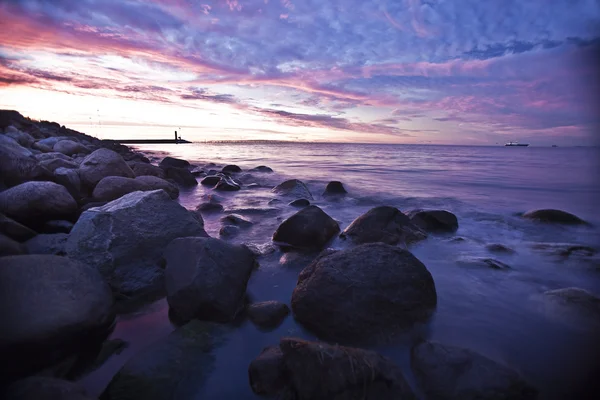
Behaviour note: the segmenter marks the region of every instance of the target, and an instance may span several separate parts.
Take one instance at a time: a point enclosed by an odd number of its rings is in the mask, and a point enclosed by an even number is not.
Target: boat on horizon
[[[517,141],[510,141],[505,144],[505,146],[512,147],[525,147],[529,146],[529,144],[516,142]]]

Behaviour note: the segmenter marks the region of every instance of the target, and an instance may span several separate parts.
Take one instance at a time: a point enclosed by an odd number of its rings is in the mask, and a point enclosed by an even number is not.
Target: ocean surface
[[[272,143],[198,143],[182,145],[148,145],[137,147],[156,161],[167,155],[185,159],[201,167],[210,162],[218,165],[237,164],[245,171],[260,165],[271,166],[275,173],[241,173],[237,175],[245,184],[256,183],[261,187],[245,188],[238,192],[218,192],[226,211],[239,214],[255,223],[229,241],[250,244],[263,253],[259,258],[260,267],[249,280],[248,293],[253,301],[280,300],[289,304],[299,271],[281,266],[282,253],[271,245],[271,236],[281,221],[298,211],[285,203],[267,204],[275,196],[270,189],[286,179],[295,178],[305,181],[315,198],[314,203],[338,221],[342,230],[364,212],[377,205],[391,205],[405,212],[415,208],[447,209],[457,215],[460,227],[455,234],[435,235],[409,248],[432,272],[438,295],[436,315],[425,325],[418,326],[388,343],[373,348],[398,362],[412,383],[408,360],[409,344],[423,338],[472,349],[515,369],[540,390],[541,399],[569,399],[597,370],[600,352],[598,322],[567,308],[550,306],[543,299],[543,291],[578,286],[600,297],[600,259],[598,255],[576,254],[566,257],[558,255],[551,249],[539,250],[536,243],[571,243],[599,248],[600,242],[600,149],[578,147],[528,147],[524,148],[412,145]],[[247,320],[234,330],[225,346],[217,351],[216,370],[196,399],[255,399],[248,383],[247,367],[265,346],[276,344],[283,335],[315,338],[289,316],[280,327],[270,332],[262,332]],[[169,320],[167,303],[164,299],[130,315],[121,316],[112,336],[129,342],[129,347],[80,380],[91,393],[98,395],[126,360],[147,345],[166,336],[175,328]],[[542,208],[555,208],[571,212],[593,224],[589,227],[550,226],[520,219],[519,213]],[[201,186],[181,190],[180,203],[191,210],[204,201],[213,190]],[[327,181],[341,180],[349,193],[344,200],[332,202],[321,197]],[[468,262],[476,257],[491,257],[510,266],[510,270],[498,270]],[[211,236],[219,237],[220,219],[225,214],[205,215],[206,230]],[[502,244],[514,250],[514,254],[492,254],[486,248],[486,244]],[[328,247],[343,248],[348,244],[336,237]]]

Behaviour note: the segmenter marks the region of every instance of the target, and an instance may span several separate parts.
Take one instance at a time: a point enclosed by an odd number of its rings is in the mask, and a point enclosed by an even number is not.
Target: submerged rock
[[[277,301],[264,301],[266,302],[255,303],[248,306],[247,311],[248,316],[251,321],[260,328],[265,329],[273,329],[279,326],[288,315],[289,315],[290,311],[289,307],[284,303]]]
[[[523,218],[545,223],[552,223],[570,225],[587,225],[587,222],[572,214],[564,211],[552,209],[543,209],[528,212],[522,215]]]
[[[242,172],[242,170],[239,166],[235,165],[226,165],[226,166],[222,168],[221,172],[226,173],[237,173]]]
[[[232,179],[222,178],[221,178],[214,188],[215,190],[226,191],[237,191],[241,188],[239,184]]]
[[[498,260],[490,258],[484,257],[463,257],[459,259],[458,258],[457,263],[464,265],[479,266],[489,267],[490,268],[500,270],[508,270],[512,269],[510,266]]]
[[[293,207],[305,207],[310,205],[310,201],[306,199],[298,199],[293,201],[288,204],[289,205]]]
[[[419,386],[428,399],[469,400],[528,400],[537,398],[537,390],[531,386],[515,371],[509,368],[470,350],[441,344],[436,342],[423,342],[413,348],[411,352],[411,365]]]
[[[437,233],[442,232],[447,232],[451,233],[457,231],[459,227],[457,217],[451,212],[444,210],[423,210],[419,209],[417,210],[413,210],[407,213],[407,215],[412,223],[419,227],[423,230],[427,232]]]
[[[171,309],[183,320],[188,320],[194,318],[222,322],[230,322],[243,307],[243,301],[246,291],[247,283],[255,264],[254,254],[245,246],[230,244],[224,241],[212,238],[188,237],[173,240],[166,248],[164,254],[166,261],[165,275],[166,279],[167,300]]]
[[[98,339],[102,340],[114,320],[112,293],[101,275],[93,268],[82,263],[63,257],[47,255],[22,255],[2,258],[0,272],[0,317],[3,327],[0,337],[0,370],[15,377],[26,375],[59,361],[66,356],[77,353],[83,345]]]
[[[308,188],[302,181],[296,179],[292,179],[283,182],[271,190],[276,194],[284,196],[288,196],[298,198],[305,198],[310,200],[314,200]]]
[[[0,233],[5,235],[10,238],[19,242],[23,242],[32,238],[38,233],[29,228],[0,213]]]
[[[343,342],[354,341],[377,342],[417,321],[425,320],[430,316],[437,303],[436,289],[432,276],[423,263],[406,250],[381,243],[364,244],[347,250],[324,252],[299,274],[297,285],[293,292],[291,305],[295,318],[307,328],[323,339]]]
[[[421,229],[412,223],[408,217],[395,207],[385,206],[379,206],[370,210],[366,213],[354,220],[342,233],[339,237],[351,239],[354,243],[358,244],[380,242],[392,245],[403,243],[407,244],[419,241],[424,239],[428,236]]]
[[[101,148],[88,155],[79,166],[79,174],[82,185],[89,190],[93,190],[97,183],[104,178],[110,176],[119,176],[129,178],[134,178],[135,174],[119,154],[109,149]]]
[[[267,173],[271,173],[274,171],[270,167],[261,165],[261,166],[256,167],[251,169],[249,172],[258,172]]]
[[[278,346],[267,347],[261,353],[249,366],[249,378],[251,387],[255,394],[275,396],[280,399],[289,400],[304,400],[353,399],[376,400],[416,399],[410,387],[405,380],[401,370],[390,360],[376,353],[362,349],[331,345],[319,342],[311,342],[295,338],[283,338]]]
[[[299,211],[281,223],[277,229],[273,236],[273,241],[288,246],[299,248],[305,248],[309,249],[314,248],[320,249],[339,232],[339,224],[317,206],[311,205]]]
[[[235,214],[230,214],[221,218],[221,221],[223,224],[239,226],[240,227],[249,227],[253,225],[253,223],[239,215]]]
[[[332,181],[327,184],[327,185],[325,190],[323,194],[323,196],[327,197],[336,196],[342,196],[346,194],[347,194],[347,192],[343,185],[340,181]]]
[[[535,250],[543,251],[556,256],[562,257],[581,256],[585,257],[589,257],[593,256],[598,253],[598,250],[590,246],[572,243],[553,243],[549,242],[545,243],[544,242],[540,243],[534,243],[530,246]]]
[[[491,252],[495,253],[514,254],[515,252],[514,250],[502,244],[494,243],[486,245],[486,249]]]
[[[69,256],[96,267],[109,282],[113,290],[127,296],[134,296],[153,293],[162,293],[164,289],[163,269],[159,266],[164,248],[175,238],[190,236],[208,236],[204,230],[202,225],[189,211],[173,200],[162,190],[130,193],[103,206],[87,210],[81,216],[72,230],[66,245],[66,251]]]
[[[220,176],[214,175],[210,175],[202,179],[201,184],[206,186],[210,186],[213,187],[220,182],[221,179]]]
[[[189,162],[187,160],[179,159],[172,157],[165,157],[159,164],[160,169],[161,168],[165,168],[165,169],[170,167],[179,168],[186,168],[191,166]]]
[[[60,379],[40,376],[33,376],[13,383],[8,388],[4,394],[4,400],[92,400],[95,398],[90,396],[83,387],[76,383]]]
[[[202,213],[223,212],[224,208],[222,204],[217,203],[207,202],[206,203],[202,203],[196,207],[196,211],[198,211]]]
[[[549,310],[557,314],[563,314],[568,313],[567,317],[573,320],[578,319],[594,329],[600,331],[600,298],[585,290],[580,288],[571,287],[547,291],[543,293],[545,302],[551,306],[559,306]]]

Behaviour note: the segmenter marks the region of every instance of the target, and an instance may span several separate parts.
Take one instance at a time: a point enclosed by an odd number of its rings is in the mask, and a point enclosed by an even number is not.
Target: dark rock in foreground
[[[260,328],[265,329],[273,329],[279,326],[288,315],[289,315],[290,311],[289,307],[284,303],[277,301],[264,301],[266,302],[255,303],[248,306],[247,311],[248,316],[251,321]]]
[[[164,254],[166,261],[165,277],[168,303],[172,310],[183,320],[189,320],[193,318],[222,322],[231,321],[242,308],[248,280],[255,265],[254,254],[245,246],[235,245],[213,238],[187,237],[173,240],[166,248]]]
[[[114,319],[112,294],[109,287],[99,273],[93,268],[82,263],[63,257],[47,255],[22,255],[0,258],[0,317],[3,327],[0,334],[0,369],[7,378],[11,376],[17,377],[30,373],[59,361],[65,357],[77,353],[83,345],[98,339],[103,340]]]
[[[347,192],[342,183],[343,182],[337,181],[330,181],[327,185],[325,190],[323,194],[323,196],[327,197],[328,196],[342,196],[346,194],[347,194]]]
[[[107,400],[195,400],[209,377],[216,367],[216,359],[214,353],[217,348],[224,344],[227,332],[224,326],[212,323],[194,320],[176,330],[166,338],[154,343],[128,360],[112,380],[101,397]]]
[[[519,374],[511,369],[470,350],[441,344],[434,342],[424,342],[411,349],[411,363],[413,371],[421,389],[426,395],[428,399],[461,400],[528,400],[537,398],[537,391],[521,378]]]
[[[305,198],[309,200],[314,200],[308,188],[302,181],[296,179],[292,179],[283,182],[271,190],[276,194],[284,196],[288,196],[298,198]]]
[[[179,159],[172,157],[166,157],[159,163],[159,167],[164,168],[172,167],[177,168],[186,168],[190,166],[190,164],[187,160]]]
[[[320,249],[339,232],[339,224],[317,206],[311,205],[299,211],[281,223],[277,229],[273,236],[273,241],[288,246],[299,248],[313,249],[315,248]]]
[[[319,342],[311,342],[294,338],[283,338],[278,346],[267,347],[249,366],[249,378],[252,389],[256,394],[276,396],[283,400],[327,400],[331,399],[344,400],[356,399],[371,400],[379,400],[416,399],[410,387],[406,382],[399,368],[390,360],[376,353],[360,349],[340,346],[335,346]]]
[[[457,231],[459,227],[457,217],[451,212],[444,210],[422,210],[413,210],[407,213],[407,215],[410,219],[411,222],[425,231],[435,233],[447,232],[451,233]]]
[[[407,250],[380,243],[375,243],[358,246],[344,251],[328,251],[323,253],[299,274],[297,286],[294,290],[291,303],[295,318],[307,328],[323,339],[341,342],[381,342],[398,330],[408,327],[415,322],[427,319],[431,314],[437,303],[437,297],[433,278],[425,266]]]
[[[356,219],[343,231],[340,237],[350,239],[357,244],[380,242],[392,245],[403,243],[407,244],[419,241],[424,239],[428,236],[421,229],[412,223],[408,217],[396,208],[388,206],[380,206],[372,209]]]
[[[221,172],[226,173],[237,173],[242,172],[242,170],[239,166],[235,165],[226,165],[226,166],[222,168]]]
[[[83,387],[76,383],[64,380],[40,376],[34,376],[15,382],[6,390],[4,400],[92,400],[95,398],[90,396]]]
[[[114,151],[104,148],[100,148],[89,155],[83,160],[79,167],[79,173],[82,185],[91,192],[99,181],[108,176],[119,176],[129,178],[134,178],[135,174],[120,155]]]
[[[201,183],[202,185],[214,187],[221,179],[220,176],[214,175],[210,175],[201,180]]]
[[[522,215],[523,218],[545,223],[552,223],[570,225],[587,225],[587,222],[572,214],[564,211],[551,209],[543,209],[528,212]]]

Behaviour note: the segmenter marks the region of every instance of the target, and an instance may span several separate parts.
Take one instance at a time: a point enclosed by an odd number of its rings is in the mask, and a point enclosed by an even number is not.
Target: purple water
[[[308,185],[318,205],[339,222],[342,230],[355,218],[376,205],[391,205],[405,211],[415,208],[444,208],[457,214],[460,227],[455,235],[432,236],[410,249],[427,266],[434,278],[438,294],[438,308],[428,325],[416,327],[393,343],[375,348],[408,370],[408,346],[417,336],[470,348],[518,370],[540,390],[542,399],[564,399],[586,379],[599,355],[597,333],[586,321],[556,310],[548,310],[538,298],[543,291],[567,287],[580,287],[600,296],[600,260],[596,257],[573,257],[565,259],[530,248],[533,242],[575,243],[597,247],[600,243],[600,216],[596,209],[600,203],[599,150],[592,148],[522,148],[447,146],[330,144],[233,144],[147,145],[139,149],[154,152],[157,159],[167,154],[201,165],[212,161],[219,165],[236,164],[246,170],[262,164],[272,167],[276,173],[238,174],[245,183],[259,183],[261,187],[219,194],[226,209],[243,215],[255,224],[230,241],[258,246],[267,253],[259,258],[260,269],[254,273],[247,290],[254,301],[279,300],[289,303],[298,272],[279,265],[280,251],[268,252],[270,238],[281,220],[298,211],[284,203],[271,206],[266,203],[275,197],[269,189],[286,179],[298,177]],[[248,322],[243,323],[217,353],[217,368],[198,398],[233,399],[256,398],[248,386],[247,365],[265,346],[277,343],[280,337],[291,335],[315,339],[290,317],[276,330],[265,334]],[[122,316],[112,336],[130,342],[130,347],[81,380],[92,393],[99,394],[125,361],[149,343],[164,337],[174,328],[168,320],[166,300],[162,300],[132,315]],[[541,208],[556,208],[571,212],[592,223],[594,227],[565,227],[541,225],[520,219],[515,213]],[[511,266],[510,272],[462,265],[457,260],[474,256],[491,256]],[[349,193],[344,201],[332,203],[323,199],[321,195],[328,180],[342,180]],[[186,208],[194,209],[213,190],[200,186],[181,191],[180,201]],[[207,233],[218,238],[221,214],[205,217]],[[513,255],[490,254],[484,247],[490,243],[501,243],[515,250]],[[342,248],[347,245],[337,238],[329,247]],[[465,238],[460,243],[450,240],[456,235]]]

